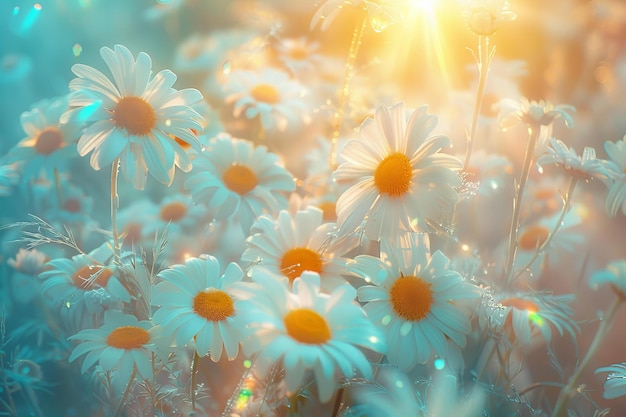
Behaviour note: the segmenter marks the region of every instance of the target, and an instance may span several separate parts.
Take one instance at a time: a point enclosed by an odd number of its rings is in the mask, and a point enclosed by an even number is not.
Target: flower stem
[[[478,121],[484,96],[484,91],[491,60],[491,54],[489,51],[489,37],[480,35],[478,38],[478,45],[476,59],[479,72],[479,76],[478,85],[470,130],[467,140],[467,145],[464,163],[464,169],[468,168],[475,141]]]
[[[114,263],[118,266],[121,262],[121,249],[119,241],[119,233],[117,225],[117,211],[119,208],[119,198],[117,188],[117,181],[120,161],[119,157],[114,160],[112,165],[111,176],[111,224],[113,239]]]
[[[119,417],[130,392],[131,388],[137,372],[137,368],[136,365],[133,365],[133,369],[127,385],[122,397],[119,402],[113,415],[113,417]]]
[[[534,159],[534,155],[535,147],[539,137],[540,131],[540,126],[529,127],[530,136],[525,153],[525,157],[519,183],[516,190],[516,194],[514,202],[514,211],[510,227],[509,239],[509,243],[506,262],[504,269],[504,276],[509,284],[512,276],[512,269],[518,246],[517,234],[518,234],[522,202],[526,184],[529,176],[531,166]]]
[[[196,398],[196,382],[197,370],[200,357],[194,348],[194,357],[192,362],[191,377],[191,398],[192,408],[195,412],[196,408],[195,402]]]
[[[361,45],[364,32],[367,25],[367,18],[364,18],[362,22],[354,30],[346,63],[345,74],[340,92],[339,102],[333,115],[332,124],[332,133],[329,165],[332,170],[336,169],[337,161],[337,145],[340,134],[350,90],[350,84],[354,74],[354,69],[359,50]]]
[[[570,378],[567,385],[560,392],[553,412],[551,417],[565,417],[567,414],[567,405],[573,391],[580,377],[591,359],[596,352],[609,330],[618,309],[624,300],[623,298],[618,296],[608,310],[602,321],[592,342],[588,350]]]
[[[537,249],[534,255],[527,263],[524,268],[520,269],[517,274],[513,276],[512,280],[516,279],[535,262],[540,255],[551,242],[560,229],[562,225],[565,216],[569,211],[571,207],[571,198],[578,181],[578,179],[573,176],[570,181],[569,187],[565,196],[565,200],[555,227],[546,239]]]

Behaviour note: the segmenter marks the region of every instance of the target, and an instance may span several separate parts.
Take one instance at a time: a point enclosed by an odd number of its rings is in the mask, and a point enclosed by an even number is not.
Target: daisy
[[[242,269],[235,263],[230,263],[222,273],[218,259],[208,255],[204,258],[190,258],[182,265],[176,265],[157,274],[163,281],[154,286],[152,296],[152,303],[161,307],[154,313],[154,323],[162,324],[165,334],[174,334],[179,346],[185,345],[193,339],[196,353],[200,356],[209,355],[214,362],[219,361],[224,349],[228,360],[234,360],[239,353],[239,341],[240,315],[244,307],[231,289],[245,277]]]
[[[382,258],[378,258],[367,255],[360,255],[347,265],[348,272],[374,285],[364,285],[358,289],[358,300],[365,303],[364,308],[370,320],[385,333],[388,349],[387,356],[390,363],[406,371],[413,369],[419,363],[425,363],[435,354],[444,359],[448,350],[447,339],[462,347],[471,328],[466,312],[462,309],[459,300],[475,298],[479,295],[477,288],[465,281],[457,272],[448,269],[449,259],[438,250],[429,257],[427,245],[414,242],[401,247],[394,247],[386,241],[381,241]]]
[[[336,388],[340,377],[352,377],[355,368],[365,379],[372,379],[372,367],[359,347],[365,347],[381,354],[385,348],[380,335],[366,317],[362,308],[353,302],[357,290],[347,284],[341,285],[328,295],[320,293],[319,274],[306,272],[293,282],[293,293],[289,292],[288,280],[257,268],[252,277],[256,284],[242,293],[248,304],[247,316],[249,341],[242,345],[247,355],[258,353],[257,364],[267,368],[272,365],[280,363],[285,372],[286,388],[289,396],[295,395],[302,386],[307,371],[313,371],[321,402],[328,402]]]
[[[595,178],[606,180],[610,174],[605,161],[596,158],[596,153],[594,148],[588,147],[584,148],[582,156],[579,156],[572,147],[568,148],[563,142],[555,138],[551,138],[547,153],[539,157],[537,161],[538,165],[550,164],[552,163],[562,167],[566,173],[578,179],[587,180]]]
[[[509,2],[506,0],[466,0],[464,15],[468,26],[473,33],[480,36],[489,36],[495,33],[499,27],[503,22],[515,20],[517,14],[509,10]]]
[[[191,170],[191,162],[187,154],[171,136],[192,144],[197,144],[197,140],[191,129],[201,131],[203,118],[190,106],[202,100],[201,94],[195,89],[174,90],[172,86],[176,80],[175,74],[168,70],[164,70],[151,77],[151,58],[143,51],[135,59],[129,50],[121,45],[116,45],[113,50],[106,47],[101,48],[100,53],[112,74],[114,82],[110,81],[102,72],[82,64],[75,64],[71,69],[78,78],[70,82],[71,97],[69,103],[72,108],[61,117],[62,122],[77,120],[89,122],[78,142],[78,152],[82,157],[91,152],[90,164],[96,171],[110,164],[120,157],[122,174],[133,182],[136,189],[143,189],[148,172],[161,183],[170,184],[173,180],[175,165],[185,172]]]
[[[549,217],[544,217],[535,222],[521,227],[518,236],[518,248],[514,262],[513,270],[520,274],[526,271],[537,278],[548,259],[552,265],[558,265],[560,256],[564,252],[572,252],[586,240],[578,227],[583,223],[584,208],[577,204],[561,218],[560,212]]]
[[[295,190],[295,182],[291,175],[282,165],[277,155],[268,152],[266,147],[262,146],[255,147],[251,142],[223,134],[213,139],[193,163],[194,168],[185,184],[196,203],[203,203],[207,205],[212,216],[217,220],[238,219],[243,231],[247,234],[256,217],[264,213],[274,214],[287,207],[286,193]]]
[[[143,213],[146,219],[144,225],[141,229],[141,234],[153,238],[155,234],[159,235],[165,231],[170,238],[174,238],[181,234],[191,233],[202,228],[207,219],[206,208],[201,205],[193,205],[192,196],[180,193],[165,196],[159,205],[152,205],[152,209]]]
[[[626,395],[626,361],[619,364],[614,364],[606,367],[598,368],[594,373],[608,372],[607,380],[605,381],[603,395],[604,399],[614,399]]]
[[[336,226],[332,223],[323,223],[323,211],[313,206],[292,215],[287,211],[281,210],[277,219],[264,215],[259,217],[252,227],[250,236],[247,241],[248,247],[242,256],[242,261],[253,263],[255,267],[260,266],[276,274],[285,275],[291,283],[305,271],[317,272],[320,276],[322,289],[330,291],[346,281],[341,277],[344,262],[338,257],[347,252],[350,248],[346,248],[341,240],[335,238]]]
[[[309,107],[305,99],[306,91],[305,87],[295,80],[290,78],[289,74],[283,71],[271,68],[266,68],[262,71],[236,70],[231,72],[223,87],[226,94],[225,102],[234,104],[233,115],[239,118],[242,114],[249,119],[259,118],[263,129],[268,130],[275,127],[283,132],[288,126],[304,119]]]
[[[609,263],[605,269],[595,272],[590,279],[590,285],[594,288],[598,288],[598,286],[606,283],[610,284],[613,291],[619,295],[622,299],[626,299],[626,260],[618,260]]]
[[[22,113],[21,118],[22,127],[28,136],[17,144],[8,154],[11,161],[20,162],[24,179],[33,179],[39,177],[42,173],[49,178],[53,178],[54,170],[63,171],[67,169],[68,162],[72,157],[77,155],[75,143],[80,134],[80,126],[73,122],[66,124],[60,124],[61,115],[69,108],[69,95],[52,100],[43,100],[36,103],[30,111]]]
[[[153,373],[152,355],[156,350],[155,328],[150,321],[138,321],[136,317],[113,310],[108,310],[104,316],[104,325],[97,329],[84,329],[67,339],[72,340],[78,340],[83,341],[73,349],[68,361],[72,362],[81,356],[86,355],[82,363],[82,373],[86,373],[96,362],[105,371],[115,371],[119,379],[119,385],[123,386],[130,383],[135,370],[141,379],[152,379]]]
[[[101,314],[106,308],[118,305],[120,301],[130,302],[130,294],[121,282],[118,267],[107,264],[107,259],[111,257],[104,252],[109,249],[105,245],[87,254],[76,255],[69,259],[59,258],[49,261],[45,266],[45,270],[38,277],[43,281],[42,290],[44,294],[53,300],[65,323],[74,328],[80,328],[82,323],[93,323],[92,318]]]
[[[510,100],[500,100],[500,113],[498,118],[501,126],[507,129],[520,122],[534,128],[542,126],[551,126],[556,119],[562,118],[568,128],[573,126],[573,117],[569,114],[575,112],[575,108],[570,105],[556,105],[542,100],[538,102],[534,100],[530,101],[523,97],[520,101]]]
[[[310,41],[304,37],[292,38],[278,39],[276,46],[277,53],[280,60],[293,74],[299,78],[310,78],[314,74],[321,64],[323,57],[318,53],[319,43]]]
[[[353,181],[357,182],[341,195],[337,203],[338,226],[341,234],[352,233],[365,221],[365,234],[370,240],[392,239],[401,232],[425,230],[427,218],[439,218],[443,211],[450,210],[459,199],[454,188],[462,183],[456,171],[462,168],[461,161],[450,155],[439,153],[441,149],[450,145],[450,140],[443,136],[428,136],[435,126],[437,118],[426,113],[425,105],[414,111],[406,122],[404,103],[399,103],[391,107],[380,106],[373,119],[368,119],[360,128],[361,139],[348,142],[341,152],[341,157],[347,161],[339,166],[334,175],[336,181]]]
[[[608,181],[604,181],[608,188],[608,194],[606,200],[606,210],[610,217],[614,217],[621,210],[622,214],[626,214],[626,141],[623,139],[617,142],[605,141],[604,148],[608,156],[612,162],[612,174]]]
[[[28,249],[20,248],[14,259],[8,259],[7,263],[12,267],[24,274],[32,276],[38,276],[45,268],[45,264],[49,259],[46,254],[35,249]]]
[[[531,293],[516,293],[514,294],[502,294],[495,298],[502,307],[500,316],[505,320],[499,323],[500,329],[508,334],[512,343],[518,343],[525,347],[531,345],[533,336],[540,333],[547,344],[551,341],[552,333],[551,328],[554,327],[562,337],[565,330],[575,340],[579,327],[573,317],[573,312],[570,305],[576,299],[572,294],[558,295]]]

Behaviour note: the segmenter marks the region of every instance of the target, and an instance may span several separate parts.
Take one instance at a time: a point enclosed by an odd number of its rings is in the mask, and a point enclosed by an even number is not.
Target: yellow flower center
[[[258,183],[258,179],[255,173],[251,169],[244,165],[234,164],[225,171],[223,175],[223,180],[228,189],[241,195],[245,195],[256,187]]]
[[[537,304],[530,300],[519,298],[509,298],[499,302],[504,306],[510,307],[514,308],[518,310],[525,310],[531,312],[537,312],[541,308]]]
[[[106,342],[109,346],[121,349],[138,349],[142,347],[150,341],[150,334],[145,329],[135,326],[121,326],[113,330],[107,337]]]
[[[72,276],[73,283],[77,287],[86,290],[91,290],[98,287],[105,287],[113,274],[112,269],[105,269],[101,266],[95,266],[85,265],[76,271]],[[94,280],[92,277],[97,274]]]
[[[166,222],[178,222],[186,216],[188,210],[187,205],[182,202],[175,201],[170,203],[169,203],[162,207],[159,214],[161,219]]]
[[[406,320],[411,321],[418,321],[426,317],[430,311],[434,300],[431,284],[418,277],[410,276],[402,276],[395,281],[390,290],[390,299],[393,309],[397,315]]]
[[[220,321],[224,320],[228,317],[233,316],[235,312],[233,300],[230,295],[223,291],[215,289],[208,289],[198,293],[194,298],[193,305],[193,309],[195,313],[209,321]]]
[[[156,115],[152,106],[141,97],[131,96],[127,96],[121,98],[116,105],[113,114],[113,119],[117,127],[127,130],[131,135],[140,136],[149,134],[156,124]]]
[[[136,242],[140,241],[142,234],[142,225],[139,223],[129,223],[124,227],[123,232],[125,235],[124,240],[124,244],[129,245]]]
[[[289,57],[295,60],[303,60],[307,58],[308,56],[308,50],[305,45],[293,45],[288,51],[288,53]]]
[[[547,227],[538,225],[534,225],[529,228],[520,236],[519,241],[519,248],[527,251],[534,250],[541,246],[547,239],[550,233],[550,231]]]
[[[323,212],[323,220],[326,222],[333,222],[337,220],[336,209],[336,203],[332,202],[324,201],[325,202],[321,202],[318,206]]]
[[[79,212],[81,208],[81,204],[79,200],[75,198],[69,198],[64,202],[63,206],[64,210],[65,210],[71,213],[75,213]]]
[[[301,276],[304,271],[310,271],[320,273],[322,272],[322,261],[319,253],[307,248],[294,248],[285,252],[280,263],[280,270],[292,281],[296,278]]]
[[[398,152],[388,155],[377,167],[374,174],[374,181],[376,186],[381,194],[385,193],[393,197],[397,197],[403,195],[409,190],[412,177],[412,167],[409,158],[403,153]]]
[[[56,128],[49,127],[43,130],[37,135],[34,146],[37,153],[43,155],[49,155],[64,146],[64,142],[62,133]]]
[[[250,94],[256,101],[271,104],[277,104],[280,100],[280,94],[277,89],[273,86],[269,84],[261,83],[263,84],[258,84],[251,89]]]
[[[300,343],[311,344],[322,344],[327,342],[332,336],[330,328],[327,322],[319,313],[307,308],[294,309],[285,315],[284,322],[286,329],[288,335]]]

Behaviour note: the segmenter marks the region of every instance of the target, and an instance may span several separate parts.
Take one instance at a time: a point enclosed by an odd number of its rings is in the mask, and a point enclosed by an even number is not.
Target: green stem
[[[195,412],[196,408],[195,401],[196,403],[196,382],[197,370],[200,357],[194,347],[194,357],[192,362],[191,379],[191,396],[192,408]]]
[[[119,241],[119,233],[117,225],[117,211],[119,208],[119,198],[117,188],[117,182],[120,160],[118,156],[114,161],[112,165],[111,176],[111,223],[113,239],[114,259],[114,263],[119,266],[121,262],[121,249]]]
[[[567,192],[565,196],[565,200],[555,227],[546,239],[537,249],[534,255],[525,266],[521,269],[513,276],[512,280],[516,279],[526,270],[530,267],[549,245],[562,226],[563,221],[565,216],[569,211],[571,207],[571,197],[577,184],[578,180],[577,178],[572,176]]]
[[[339,103],[336,110],[333,115],[332,128],[333,130],[331,139],[330,160],[330,168],[335,170],[337,162],[337,144],[341,131],[341,127],[345,115],[345,111],[350,91],[350,84],[354,74],[354,69],[359,50],[362,43],[362,39],[367,23],[367,18],[364,18],[360,25],[355,28],[353,34],[349,51],[346,63],[346,69],[342,87],[340,93]]]
[[[478,43],[477,56],[476,56],[479,73],[478,89],[477,90],[473,114],[469,135],[467,139],[467,145],[464,163],[464,169],[468,168],[475,141],[478,122],[484,96],[484,91],[491,60],[489,50],[489,36],[479,36]]]
[[[563,388],[559,394],[556,405],[551,417],[565,417],[567,414],[567,405],[579,379],[589,362],[596,352],[609,330],[618,309],[621,305],[624,299],[618,296],[610,307],[602,321],[592,342],[587,352],[576,368],[569,380],[567,385]]]
[[[113,417],[119,417],[121,414],[122,410],[130,392],[131,388],[137,372],[137,368],[136,365],[133,365],[133,369],[129,380],[125,390],[121,399],[113,415]]]
[[[529,128],[530,135],[525,154],[521,176],[516,191],[516,196],[514,202],[514,211],[510,227],[509,242],[506,263],[504,269],[504,276],[508,282],[510,282],[513,264],[515,259],[518,246],[517,234],[518,234],[521,211],[521,207],[526,184],[529,176],[531,166],[534,159],[534,155],[536,144],[538,140],[540,132],[540,126]]]

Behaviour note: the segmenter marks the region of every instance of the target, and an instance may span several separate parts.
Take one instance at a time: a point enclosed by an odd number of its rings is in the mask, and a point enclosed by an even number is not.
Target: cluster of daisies
[[[523,164],[478,148],[472,155],[458,155],[427,106],[385,105],[347,102],[343,130],[336,111],[324,106],[343,84],[343,64],[318,52],[319,45],[304,38],[264,40],[247,31],[219,31],[210,36],[194,35],[180,46],[174,63],[180,73],[205,77],[202,88],[174,89],[177,76],[167,69],[153,74],[151,56],[117,45],[99,50],[108,72],[75,63],[67,96],[38,102],[20,118],[26,136],[0,160],[0,195],[17,194],[33,214],[34,223],[21,223],[29,245],[8,262],[16,274],[34,276],[63,336],[72,343],[66,360],[77,363],[112,414],[180,416],[189,411],[209,415],[315,415],[445,415],[462,412],[467,416],[514,414],[515,406],[534,407],[532,371],[524,367],[527,352],[540,348],[552,355],[553,332],[576,341],[581,329],[571,308],[576,296],[540,290],[542,273],[565,266],[586,241],[581,229],[591,208],[573,198],[574,191],[597,179],[607,191],[603,209],[609,218],[626,213],[626,140],[604,143],[607,160],[597,158],[594,148],[586,147],[581,155],[552,134],[557,118],[572,126],[574,107],[519,99],[501,101],[499,116],[480,120],[512,130],[519,124],[530,135]],[[326,29],[347,4],[364,13],[376,32],[402,19],[402,2],[328,1],[318,8],[311,25]],[[608,282],[617,300],[598,333],[607,332],[614,313],[626,298],[626,260],[617,260],[591,277],[592,288]],[[472,32],[486,37],[511,16],[503,1],[468,10]],[[626,395],[624,363],[597,369],[609,373],[604,392],[606,399]],[[576,388],[576,372],[561,385]],[[556,167],[561,170],[554,176],[541,174]]]

